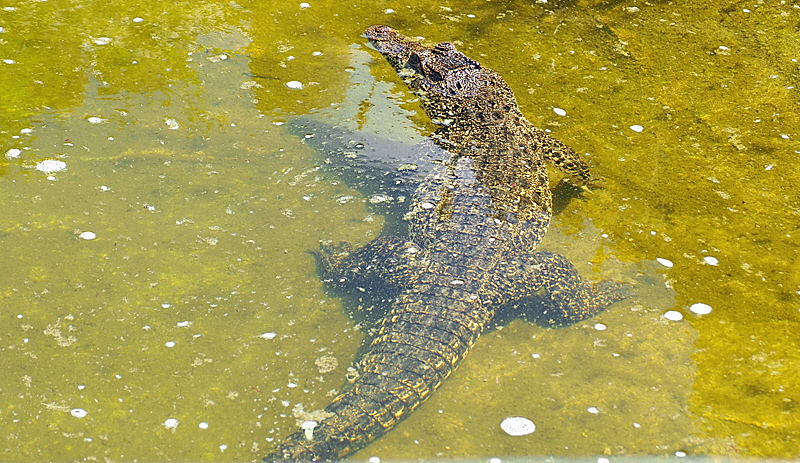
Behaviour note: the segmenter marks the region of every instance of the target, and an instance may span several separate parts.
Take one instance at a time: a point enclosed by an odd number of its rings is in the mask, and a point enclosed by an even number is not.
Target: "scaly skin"
[[[447,42],[429,48],[385,26],[371,26],[365,36],[391,64],[413,92],[420,96],[427,115],[442,126],[431,138],[435,144],[449,152],[450,160],[435,166],[417,188],[408,215],[410,238],[383,236],[352,254],[347,246],[322,248],[321,271],[330,284],[348,288],[376,279],[396,293],[396,299],[366,354],[357,365],[359,374],[325,409],[328,415],[309,434],[302,430],[288,437],[264,462],[331,461],[346,457],[386,432],[421,404],[450,375],[494,317],[497,306],[516,302],[543,326],[565,326],[593,316],[609,304],[624,297],[624,286],[613,282],[584,283],[572,265],[561,255],[536,250],[550,222],[551,196],[545,162],[551,162],[583,183],[591,178],[586,165],[573,150],[531,125],[519,110],[512,91],[497,74],[466,57]]]

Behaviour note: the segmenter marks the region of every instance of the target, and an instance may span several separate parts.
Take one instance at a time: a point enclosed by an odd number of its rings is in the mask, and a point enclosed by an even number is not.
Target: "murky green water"
[[[314,113],[391,137],[421,138],[432,128],[387,65],[366,48],[361,33],[366,26],[384,22],[410,35],[455,42],[464,52],[506,77],[530,120],[589,156],[605,188],[568,203],[554,222],[546,247],[569,256],[586,276],[634,280],[638,296],[581,325],[549,331],[517,321],[484,336],[463,365],[421,409],[353,459],[477,458],[530,455],[585,456],[697,454],[788,458],[800,454],[800,358],[797,334],[800,330],[800,203],[798,199],[800,7],[790,2],[693,2],[689,4],[579,1],[517,3],[484,1],[391,5],[318,1],[303,9],[298,2],[152,2],[10,1],[0,9],[0,358],[0,461],[257,460],[294,428],[299,415],[325,406],[330,391],[339,388],[363,336],[337,299],[324,293],[311,253],[324,238],[364,244],[380,233],[384,219],[368,210],[364,198],[316,167],[320,157],[280,125],[292,116]],[[534,420],[537,432],[521,438],[505,435],[498,422],[514,414]],[[36,168],[44,160],[62,160],[67,170],[46,174]],[[711,305],[712,313],[700,316],[688,309],[695,302]],[[684,314],[680,322],[664,318],[668,309]],[[286,88],[289,81],[302,82],[303,89]]]

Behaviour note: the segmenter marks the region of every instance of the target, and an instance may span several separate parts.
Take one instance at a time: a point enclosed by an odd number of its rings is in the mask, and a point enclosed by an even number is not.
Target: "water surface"
[[[361,33],[369,24],[388,24],[408,35],[455,42],[462,51],[506,77],[529,119],[587,156],[603,187],[564,204],[549,233],[545,248],[566,254],[589,279],[614,278],[635,282],[638,294],[592,320],[562,330],[546,330],[517,320],[484,336],[462,366],[422,408],[353,459],[480,458],[514,456],[716,455],[788,458],[800,454],[798,323],[800,319],[800,203],[798,199],[798,6],[790,3],[694,2],[687,4],[596,1],[403,3],[277,2],[113,2],[7,1],[0,12],[0,352],[5,373],[0,382],[0,459],[6,461],[257,460],[339,388],[364,335],[338,298],[324,292],[311,253],[323,239],[364,244],[380,234],[384,221],[366,198],[320,167],[321,156],[286,129],[291,117],[309,115],[403,142],[422,139],[433,128],[388,65],[366,47]],[[536,422],[537,431],[525,437],[508,437],[498,425],[506,416],[524,416]],[[45,159],[62,161],[67,169],[48,173],[36,169]],[[697,315],[689,308],[698,302],[711,306],[711,314]],[[664,316],[669,310],[683,314],[678,322]]]

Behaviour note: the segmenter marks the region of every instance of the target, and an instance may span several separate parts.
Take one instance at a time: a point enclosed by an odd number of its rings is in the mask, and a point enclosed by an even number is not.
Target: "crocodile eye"
[[[444,80],[444,78],[441,73],[429,68],[427,68],[425,74],[425,75],[429,77],[430,80],[434,82],[438,82]]]
[[[409,57],[405,67],[412,70],[418,74],[424,74],[422,67],[422,63],[420,57],[415,53]]]

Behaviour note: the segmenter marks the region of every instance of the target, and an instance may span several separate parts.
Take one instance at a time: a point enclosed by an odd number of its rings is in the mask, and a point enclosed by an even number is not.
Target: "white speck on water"
[[[76,387],[80,390],[81,390],[85,389],[85,385],[79,385]]]
[[[295,388],[299,385],[298,384],[293,382],[289,382],[287,385],[288,388]]]
[[[663,266],[667,268],[671,268],[675,265],[670,260],[663,258],[656,258],[656,261]]]
[[[698,315],[706,315],[712,312],[712,307],[706,304],[702,303],[695,303],[690,306],[689,310],[694,313]]]
[[[637,428],[641,428],[641,425],[639,423],[635,422],[633,423],[633,427]]]
[[[679,321],[683,319],[683,315],[680,312],[671,310],[666,312],[663,316],[668,320],[673,321]]]
[[[607,325],[606,325],[602,323],[597,323],[594,325],[594,329],[598,331],[604,331],[607,329]]]
[[[384,14],[391,14],[395,12],[395,10],[391,9],[385,9],[384,12]]]
[[[557,115],[562,116],[566,116],[566,114],[567,114],[565,110],[561,108],[554,107],[553,110]]]
[[[274,339],[277,335],[277,334],[273,332],[267,332],[259,336],[262,338],[267,340]]]
[[[170,418],[164,421],[163,425],[168,429],[176,429],[179,424],[179,420],[178,420],[174,418]]]
[[[106,120],[100,117],[88,117],[87,120],[89,123],[94,124],[98,124],[104,122]]]
[[[97,45],[106,45],[110,43],[112,38],[108,37],[99,37],[93,40],[93,42]]]
[[[220,450],[220,451],[224,452],[228,447],[226,444],[223,444],[219,446]]]
[[[502,460],[500,458],[494,457],[489,459],[489,463],[502,463]]]
[[[16,148],[12,148],[7,151],[5,156],[9,159],[13,159],[18,158],[21,154],[21,150]]]
[[[10,64],[8,65],[15,64],[15,61],[11,59],[3,59],[3,62],[6,64]]]
[[[20,130],[21,135],[22,134],[29,134],[33,131],[32,130],[31,128],[24,128]]]
[[[767,170],[768,171],[773,169],[774,168],[774,164],[769,164],[765,166],[765,170]]]
[[[165,346],[169,348],[174,347],[176,344],[177,343],[173,341],[169,341],[165,343]]]
[[[532,358],[537,359],[538,359],[542,356],[539,355],[541,354],[536,353],[532,354]]]
[[[435,207],[434,204],[433,204],[429,202],[422,202],[421,204],[420,202],[420,207],[427,210],[432,209]]]
[[[686,457],[687,454],[685,452],[681,451],[676,451],[675,454],[675,456],[679,458],[683,458]],[[748,11],[746,10],[745,10],[746,12]]]
[[[714,266],[718,265],[719,262],[717,258],[711,256],[707,256],[703,259],[706,264]]]
[[[285,83],[285,86],[290,89],[302,89],[303,87],[303,83],[299,81],[289,81]]]
[[[300,3],[300,8],[304,9],[309,8],[312,6],[308,3],[303,2],[305,3]]]
[[[506,418],[501,422],[500,426],[503,431],[512,436],[521,436],[530,434],[535,431],[535,424],[530,420],[523,417],[515,416]]]
[[[303,429],[306,440],[313,440],[314,429],[318,426],[318,422],[314,420],[305,420],[301,425],[301,429]]]
[[[177,130],[180,126],[176,119],[172,118],[166,118],[165,120],[165,124],[167,125],[170,130]]]
[[[140,17],[136,17],[131,20],[135,23],[139,23],[144,21],[144,19]]]
[[[323,54],[323,52],[318,51],[314,51],[313,53],[312,51],[312,56],[322,56]]]
[[[88,413],[85,409],[79,408],[75,408],[70,411],[70,414],[74,417],[78,418],[82,418],[87,417]]]
[[[598,408],[594,407],[589,407],[588,409],[587,407],[587,411],[592,414],[599,414],[600,412],[600,410]]]
[[[630,126],[630,129],[635,132],[639,133],[643,131],[644,129],[644,127],[640,125],[636,124],[638,125],[634,125]]]
[[[791,137],[787,134],[781,134],[781,138],[785,139],[789,139]]]
[[[474,18],[477,17],[473,14],[467,14],[466,16],[469,18]]]
[[[312,429],[312,430],[318,426],[318,422],[314,420],[307,420],[302,423],[300,427],[305,430]]]
[[[377,194],[370,197],[369,200],[370,203],[375,204],[383,203],[392,201],[394,198],[390,196],[381,194]]]
[[[209,426],[210,425],[206,422],[200,422],[198,426],[201,429],[207,429]]]
[[[58,160],[45,160],[40,162],[36,165],[36,169],[44,173],[53,173],[62,171],[66,169],[67,165],[65,162]]]
[[[455,285],[457,286],[462,285],[466,282],[464,280],[458,279],[453,279],[450,283],[451,285]]]
[[[183,322],[178,322],[177,325],[179,327],[186,327],[190,326],[191,322],[189,321],[181,321]]]
[[[161,306],[163,308],[168,308],[172,306],[168,303],[162,303]]]
[[[86,231],[79,234],[79,237],[85,240],[92,240],[96,238],[96,234],[90,231]]]

